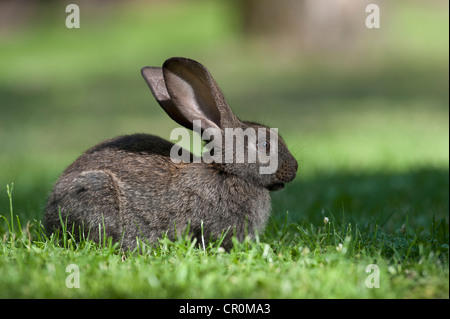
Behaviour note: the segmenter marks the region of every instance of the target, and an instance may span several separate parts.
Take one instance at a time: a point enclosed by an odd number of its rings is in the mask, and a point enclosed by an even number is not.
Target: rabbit
[[[260,174],[261,163],[216,161],[178,162],[171,160],[170,153],[174,144],[159,137],[146,134],[134,134],[106,140],[86,151],[61,174],[48,198],[44,214],[44,228],[50,233],[60,230],[63,223],[67,223],[67,231],[73,231],[78,240],[80,235],[98,242],[104,233],[123,248],[135,249],[139,237],[155,244],[165,233],[171,240],[188,230],[190,235],[200,243],[204,240],[223,238],[222,247],[228,250],[232,247],[232,236],[241,241],[247,236],[252,237],[263,230],[271,210],[270,191],[280,190],[295,178],[298,164],[282,139],[276,134],[278,147],[274,150],[270,149],[269,140],[257,141],[251,145],[249,140],[245,145],[245,152],[251,148],[277,158],[276,172],[269,174]],[[202,133],[210,127],[223,133],[226,128],[263,129],[269,133],[269,128],[257,123],[239,120],[228,105],[223,94],[208,70],[200,63],[190,59],[175,57],[165,61],[162,67],[143,67],[141,72],[152,93],[162,108],[175,122],[192,131],[196,119],[201,125]],[[223,146],[223,141],[216,141],[217,155]],[[191,161],[195,156],[189,153]]]

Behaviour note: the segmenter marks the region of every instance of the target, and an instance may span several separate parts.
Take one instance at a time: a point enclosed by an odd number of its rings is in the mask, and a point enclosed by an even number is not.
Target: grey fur
[[[171,238],[183,233],[189,224],[190,234],[201,243],[202,221],[204,239],[217,238],[227,231],[223,246],[228,249],[232,246],[231,237],[234,233],[240,241],[247,235],[252,236],[263,229],[268,218],[271,207],[269,191],[279,189],[295,178],[298,165],[281,138],[278,139],[278,168],[275,174],[262,175],[258,173],[259,163],[174,163],[169,156],[173,144],[159,137],[145,134],[136,134],[107,140],[88,150],[63,172],[49,197],[44,216],[44,227],[50,232],[61,229],[61,220],[66,221],[69,230],[75,229],[75,235],[81,229],[85,235],[98,242],[100,232],[104,232],[115,241],[121,240],[123,247],[136,247],[136,238],[143,235],[149,242],[155,242],[165,232]],[[225,127],[262,128],[260,124],[241,121],[233,114],[219,88],[206,68],[198,62],[183,58],[167,59],[162,68],[144,67],[142,73],[153,94],[161,106],[173,120],[190,129],[195,118],[201,120],[202,128],[214,127],[223,131]]]

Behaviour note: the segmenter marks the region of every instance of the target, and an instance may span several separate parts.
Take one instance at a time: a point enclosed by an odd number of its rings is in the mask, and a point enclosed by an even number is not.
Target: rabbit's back
[[[172,143],[155,136],[143,134],[123,136],[105,141],[88,150],[64,171],[55,185],[47,203],[44,219],[46,230],[60,229],[62,222],[74,228],[76,235],[81,227],[94,240],[99,239],[98,225],[105,228],[106,234],[116,240],[121,239],[124,228],[129,228],[126,235],[135,237],[139,234],[135,231],[129,232],[137,227],[127,227],[130,220],[136,221],[135,215],[139,216],[138,222],[150,224],[155,228],[155,220],[149,213],[143,214],[143,210],[148,211],[160,206],[161,198],[158,194],[163,184],[168,182],[177,173],[177,169],[172,161],[168,160]],[[153,220],[144,222],[145,218]]]

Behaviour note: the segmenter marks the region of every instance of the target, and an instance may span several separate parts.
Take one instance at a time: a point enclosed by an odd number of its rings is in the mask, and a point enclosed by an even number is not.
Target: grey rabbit
[[[153,244],[164,234],[173,239],[189,228],[189,234],[199,241],[223,237],[222,247],[228,250],[232,247],[232,235],[241,241],[245,238],[263,230],[271,209],[270,191],[278,190],[295,178],[298,166],[297,162],[281,138],[276,134],[278,147],[273,151],[269,140],[257,141],[251,145],[250,139],[245,140],[244,150],[248,153],[250,149],[277,158],[276,172],[269,174],[260,174],[260,168],[264,166],[260,161],[252,162],[225,161],[175,162],[169,155],[174,144],[156,136],[144,134],[133,134],[107,140],[89,149],[62,173],[49,196],[44,215],[44,227],[50,233],[61,229],[61,222],[67,223],[67,229],[78,237],[82,233],[96,242],[104,233],[115,242],[120,242],[123,248],[135,249],[138,236]],[[166,60],[162,67],[143,67],[141,72],[151,91],[162,108],[175,122],[193,131],[194,120],[201,125],[202,132],[209,128],[224,132],[225,128],[240,128],[244,131],[248,128],[265,130],[269,134],[271,129],[257,123],[238,120],[228,105],[223,94],[209,72],[202,64],[190,59],[176,57]],[[215,142],[217,158],[223,159],[224,143],[220,140]],[[195,156],[189,153],[192,161]]]

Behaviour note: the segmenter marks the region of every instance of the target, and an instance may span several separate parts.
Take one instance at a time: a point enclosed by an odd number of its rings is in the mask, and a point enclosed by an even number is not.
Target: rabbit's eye
[[[261,150],[265,150],[267,153],[270,149],[270,144],[268,140],[266,140],[258,142],[257,147],[257,148]]]

